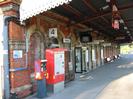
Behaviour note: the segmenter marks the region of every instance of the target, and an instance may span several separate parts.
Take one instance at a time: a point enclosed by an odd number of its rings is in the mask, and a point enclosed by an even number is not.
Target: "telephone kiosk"
[[[35,65],[35,78],[37,82],[37,98],[43,98],[47,96],[46,85],[46,75],[47,77],[46,64],[47,60],[43,60],[37,59],[39,60],[35,60],[34,67]]]

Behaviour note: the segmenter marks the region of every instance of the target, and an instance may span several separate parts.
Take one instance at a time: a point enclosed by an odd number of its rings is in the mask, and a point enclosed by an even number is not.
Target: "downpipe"
[[[13,18],[18,18],[15,16],[4,16],[3,21],[4,19],[3,31],[2,36],[3,34],[3,49],[4,53],[3,56],[3,60],[4,74],[4,99],[9,99],[10,97],[10,85],[9,78],[10,80],[9,73],[9,56],[10,58],[9,54],[10,56],[9,51],[9,30],[8,32],[9,28],[9,21]]]
[[[26,62],[25,67],[20,68],[10,69],[9,65],[10,66],[9,58],[10,60],[10,52],[9,45],[10,47],[9,42],[9,22],[13,19],[18,20],[17,16],[3,16],[3,22],[4,22],[3,26],[3,30],[2,34],[3,38],[3,53],[4,51],[3,58],[3,63],[4,77],[4,99],[10,99],[10,72],[13,71],[15,72],[16,71],[26,70],[28,67],[27,63],[28,65],[28,60],[27,57],[28,59],[27,50],[26,51]]]

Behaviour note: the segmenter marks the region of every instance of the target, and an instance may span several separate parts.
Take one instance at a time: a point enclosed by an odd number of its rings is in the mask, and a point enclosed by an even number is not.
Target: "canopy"
[[[22,2],[20,6],[20,20],[21,22],[33,16],[36,16],[38,14],[51,9],[59,6],[60,5],[66,4],[70,2],[71,1],[73,0],[22,0]]]

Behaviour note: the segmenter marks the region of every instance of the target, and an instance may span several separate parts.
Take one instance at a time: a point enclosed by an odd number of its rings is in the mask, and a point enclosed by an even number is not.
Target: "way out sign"
[[[56,39],[57,35],[57,28],[50,28],[49,31],[49,35],[50,39],[51,37],[55,37]]]

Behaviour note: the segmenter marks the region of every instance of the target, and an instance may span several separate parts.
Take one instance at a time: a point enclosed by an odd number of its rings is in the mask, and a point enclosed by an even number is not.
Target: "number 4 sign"
[[[49,31],[49,37],[57,37],[57,28],[50,28]]]

